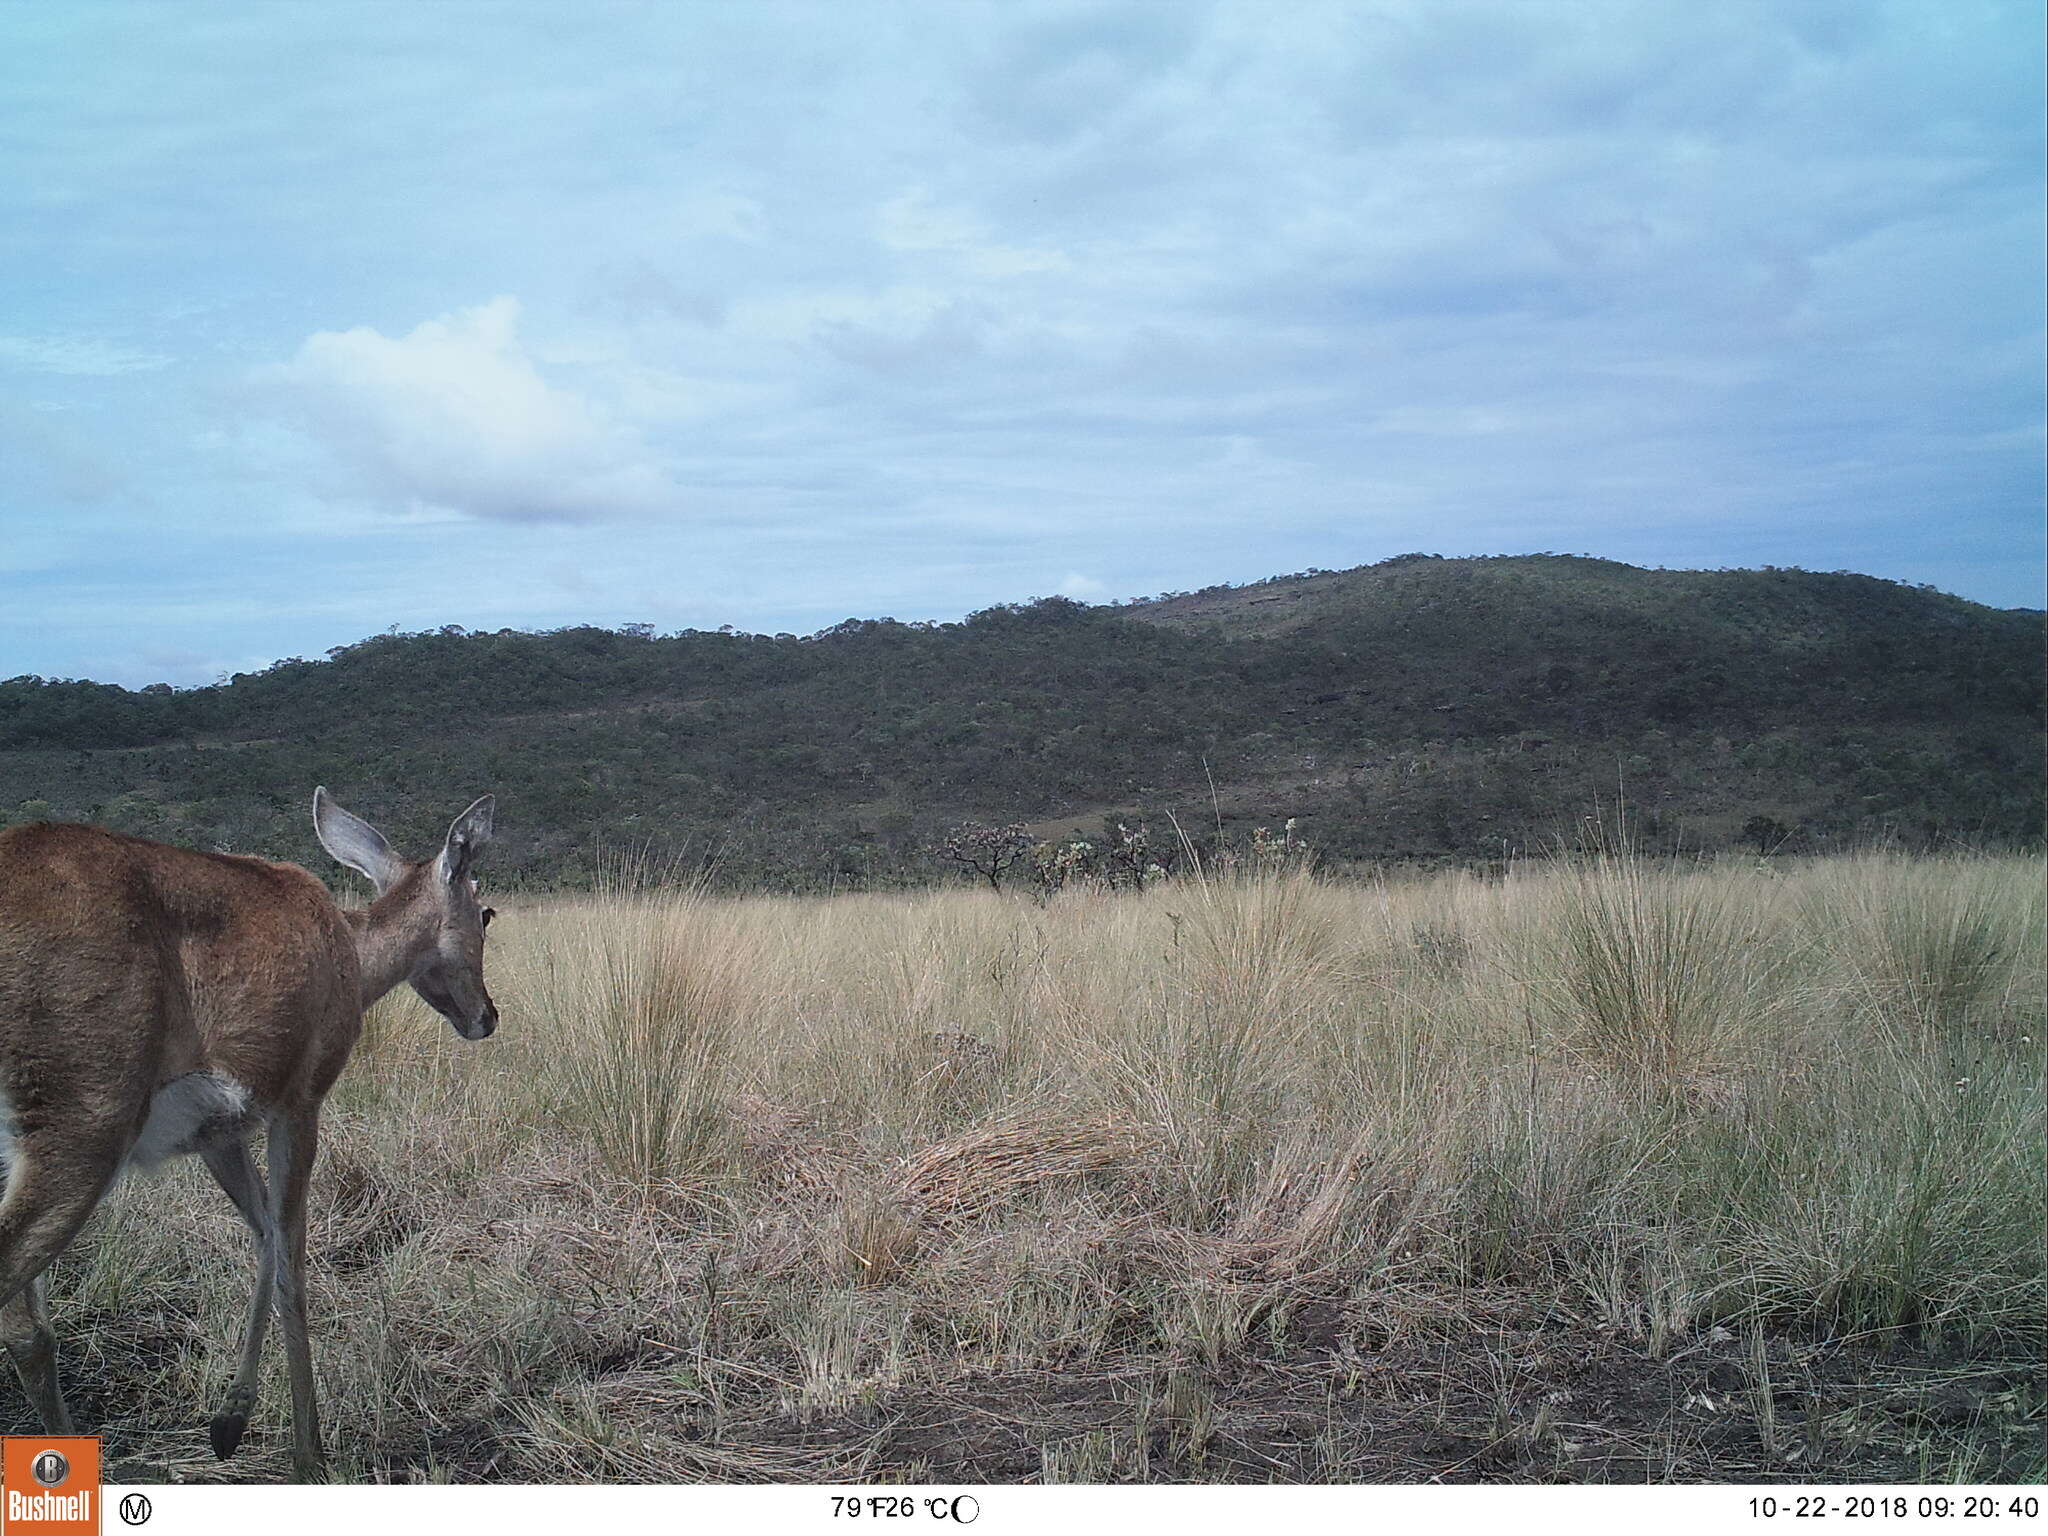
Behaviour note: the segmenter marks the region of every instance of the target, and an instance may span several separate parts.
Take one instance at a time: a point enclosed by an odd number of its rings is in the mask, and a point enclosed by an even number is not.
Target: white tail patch
[[[239,1132],[248,1115],[248,1090],[219,1072],[196,1071],[174,1079],[155,1091],[145,1123],[127,1157],[129,1165],[146,1171],[173,1157],[194,1153],[208,1132]]]

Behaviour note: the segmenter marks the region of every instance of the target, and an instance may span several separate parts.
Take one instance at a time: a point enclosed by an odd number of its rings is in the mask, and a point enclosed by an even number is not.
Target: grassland
[[[1367,885],[1326,882],[1297,867],[1244,867],[1139,893],[1067,892],[1046,903],[970,889],[820,899],[720,899],[644,883],[587,898],[502,902],[489,964],[505,1027],[486,1045],[463,1045],[409,995],[381,1004],[329,1113],[313,1226],[316,1354],[339,1476],[387,1480],[2038,1480],[2045,1427],[2044,873],[2037,859],[1871,857],[1679,867],[1617,856]],[[240,1459],[217,1468],[202,1429],[229,1375],[253,1261],[241,1228],[195,1164],[123,1186],[55,1274],[53,1297],[75,1409],[128,1476],[279,1478],[287,1469],[280,1361]]]

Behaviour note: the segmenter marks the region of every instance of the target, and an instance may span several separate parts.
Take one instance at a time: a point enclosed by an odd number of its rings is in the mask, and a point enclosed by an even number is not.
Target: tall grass
[[[1659,1358],[1785,1326],[1833,1338],[1914,1337],[2040,1354],[2047,1336],[2042,868],[2019,858],[1663,864],[1619,853],[1509,872],[1340,884],[1276,866],[1197,876],[1138,895],[1074,889],[1044,904],[970,888],[818,900],[711,898],[692,888],[625,880],[594,896],[506,905],[490,958],[505,1025],[486,1047],[463,1046],[408,1000],[383,1008],[336,1101],[316,1228],[337,1439],[435,1466],[490,1428],[491,1476],[859,1476],[869,1465],[857,1436],[828,1448],[744,1425],[859,1423],[882,1402],[1003,1372],[1145,1379],[1128,1423],[1047,1450],[1048,1477],[1130,1467],[1162,1433],[1193,1466],[1209,1453],[1212,1384],[1245,1357],[1283,1358],[1303,1308],[1338,1308],[1353,1338],[1471,1332],[1515,1297]],[[173,1306],[167,1281],[198,1240],[224,1274],[203,1312],[225,1363],[248,1265],[237,1233],[180,1184],[175,1202],[118,1206],[69,1271],[73,1300],[108,1316]]]
[[[731,1150],[728,1103],[743,1026],[753,1006],[755,936],[692,883],[649,884],[628,871],[612,879],[594,898],[557,907],[525,1001],[533,1025],[548,1039],[550,1075],[562,1116],[583,1131],[601,1168],[620,1179],[652,1190],[722,1168]]]
[[[1717,879],[1652,865],[1637,856],[1602,854],[1565,863],[1527,915],[1538,948],[1525,951],[1520,968],[1569,1050],[1607,1071],[1618,1089],[1653,1098],[1706,1090],[1738,1053],[1769,1041],[1773,1014],[1793,1001],[1780,986],[1783,955],[1771,942],[1777,903],[1760,881],[1723,874]]]

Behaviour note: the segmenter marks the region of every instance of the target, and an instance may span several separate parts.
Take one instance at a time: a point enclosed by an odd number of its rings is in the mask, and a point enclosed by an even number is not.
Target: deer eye
[[[495,909],[488,907],[481,908],[481,926],[487,928],[491,920],[495,915]]]

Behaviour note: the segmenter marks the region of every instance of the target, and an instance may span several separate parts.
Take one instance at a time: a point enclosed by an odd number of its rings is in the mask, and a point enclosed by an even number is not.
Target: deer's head
[[[481,1040],[495,1031],[498,1015],[483,979],[484,933],[494,912],[481,904],[472,866],[492,834],[494,796],[482,796],[455,819],[437,856],[415,863],[398,856],[377,830],[336,803],[323,787],[315,790],[315,831],[330,856],[368,877],[377,891],[372,917],[403,948],[404,979],[467,1040]]]

